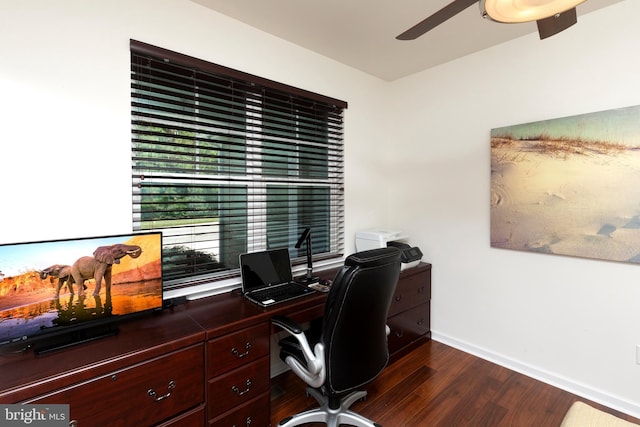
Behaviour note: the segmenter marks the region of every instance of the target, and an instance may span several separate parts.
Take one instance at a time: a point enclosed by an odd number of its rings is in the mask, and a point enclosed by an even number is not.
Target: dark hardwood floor
[[[607,408],[513,371],[435,341],[429,341],[389,366],[367,389],[368,398],[353,405],[352,409],[386,427],[452,426],[495,427],[552,427],[559,426],[566,412],[574,401],[579,400],[624,419],[640,424],[640,420]],[[306,397],[304,383],[289,371],[273,379],[271,410],[272,414],[272,427],[285,417],[316,406],[315,399]],[[315,427],[323,424],[307,424]]]

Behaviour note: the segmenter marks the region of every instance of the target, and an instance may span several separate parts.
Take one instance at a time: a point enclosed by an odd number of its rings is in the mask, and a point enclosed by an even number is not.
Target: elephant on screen
[[[45,280],[49,275],[53,281],[53,278],[58,278],[58,281],[56,291],[56,298],[58,298],[62,286],[66,284],[69,291],[72,295],[74,293],[73,289],[74,279],[72,275],[72,266],[56,264],[39,271],[40,279]],[[86,290],[86,286],[83,281],[82,288]]]
[[[79,258],[72,266],[71,271],[73,278],[76,283],[82,283],[87,279],[95,278],[95,289],[92,295],[96,296],[100,293],[102,281],[104,280],[107,295],[110,295],[111,287],[112,265],[120,263],[120,259],[128,255],[133,258],[138,258],[142,252],[142,247],[135,245],[115,244],[108,246],[100,246],[94,251],[93,256],[87,256]],[[78,295],[83,297],[83,290],[80,286],[78,290]]]

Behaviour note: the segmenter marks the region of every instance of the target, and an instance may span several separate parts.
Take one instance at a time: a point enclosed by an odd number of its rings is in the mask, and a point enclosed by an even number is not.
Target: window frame
[[[257,129],[256,134],[244,140],[244,149],[259,147],[260,177],[269,177],[271,169],[272,181],[266,180],[262,189],[264,194],[255,196],[265,198],[263,210],[268,211],[268,206],[282,206],[300,203],[307,195],[299,195],[296,200],[296,192],[307,185],[306,194],[317,194],[327,199],[327,236],[316,236],[328,250],[314,254],[314,268],[328,268],[342,261],[344,249],[344,190],[342,120],[343,111],[348,107],[346,102],[246,73],[206,61],[134,40],[130,40],[132,72],[132,181],[133,231],[157,230],[161,227],[142,228],[140,216],[141,196],[140,188],[148,183],[136,163],[137,125],[136,100],[140,99],[134,88],[138,76],[134,77],[134,57],[149,57],[156,61],[162,61],[234,81],[241,81],[248,85],[262,88],[264,96],[260,105],[256,107],[254,121],[250,124]],[[315,112],[315,106],[319,105],[339,111],[339,136],[331,135],[331,142],[339,141],[339,149],[330,152],[333,166],[326,166],[329,176],[325,177],[325,184],[318,177],[324,172],[322,143],[316,145],[306,139],[304,125],[308,127],[309,119],[298,114],[305,114],[306,106],[301,106],[295,113],[283,112],[283,118],[262,118],[261,114],[277,115],[281,97],[288,106],[286,97],[307,102],[314,107],[308,109]],[[240,273],[237,268],[213,273],[166,281],[165,293],[167,297],[222,293],[238,286]],[[288,225],[287,215],[304,216],[304,211],[287,207],[280,227],[286,229],[280,239],[276,239],[279,246],[268,246],[258,238],[258,243],[247,241],[246,252],[285,245],[290,248],[294,272],[301,271],[306,267],[305,249],[291,251],[300,231],[305,227],[304,221],[294,220],[295,226]],[[286,182],[280,183],[278,174],[293,175],[302,183],[297,186]],[[292,147],[296,145],[301,150],[298,156],[306,155],[309,165],[305,165],[301,159],[296,162]],[[268,239],[268,227],[274,228],[273,220],[265,220],[263,241]],[[245,168],[250,168],[251,155],[246,155],[243,159]],[[267,130],[259,128],[277,122],[278,128]],[[248,220],[248,228],[258,223],[255,219]],[[298,139],[298,134],[302,135],[299,142],[292,144],[286,141]],[[291,203],[281,201],[279,205],[276,200],[291,198]],[[316,128],[313,132],[316,136],[325,132]],[[248,208],[257,208],[257,204],[251,205],[247,196]],[[285,153],[288,160],[281,160],[281,153]],[[221,237],[219,245],[227,244]],[[336,120],[332,115],[324,120]],[[196,141],[199,136],[189,135]],[[271,158],[266,154],[271,149]],[[284,141],[282,148],[279,141]],[[325,130],[333,132],[333,128]],[[218,202],[217,209],[222,205]],[[316,217],[320,214],[313,212]]]

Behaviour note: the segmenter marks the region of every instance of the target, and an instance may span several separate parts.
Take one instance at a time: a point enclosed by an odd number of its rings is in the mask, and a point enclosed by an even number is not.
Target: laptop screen
[[[289,252],[287,248],[282,248],[263,251],[240,254],[240,265],[242,281],[243,294],[253,290],[260,289],[270,286],[285,283],[292,281],[292,273],[290,261]]]

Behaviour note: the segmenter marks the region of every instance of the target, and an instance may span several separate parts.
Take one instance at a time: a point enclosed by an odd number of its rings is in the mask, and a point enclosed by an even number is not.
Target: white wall
[[[0,93],[2,212],[0,243],[127,232],[131,231],[129,39],[133,38],[347,101],[346,124],[346,251],[352,251],[354,231],[375,226],[396,226],[408,231],[433,265],[433,329],[436,337],[640,416],[640,366],[635,365],[635,346],[640,343],[640,314],[636,301],[640,300],[639,266],[491,249],[489,245],[489,130],[494,127],[640,104],[638,44],[640,32],[633,18],[640,15],[640,3],[629,0],[580,18],[577,27],[542,42],[532,35],[389,84],[258,31],[184,0],[57,0],[0,0]],[[383,124],[382,104],[393,101],[399,123]]]
[[[271,79],[347,101],[345,134],[347,226],[347,236],[353,236],[354,229],[379,224],[384,213],[379,200],[384,177],[378,175],[380,159],[375,154],[383,139],[375,125],[388,85],[380,80],[213,12],[187,0],[65,0],[53,2],[49,0],[0,0],[0,115],[2,126],[0,150],[3,213],[0,225],[0,242],[10,242],[131,232],[130,89],[129,39],[135,39]],[[353,250],[353,237],[347,239],[347,250]]]
[[[543,42],[534,34],[391,83],[396,112],[408,123],[393,128],[404,150],[388,150],[401,174],[394,177],[397,190],[392,195],[388,222],[405,228],[433,266],[432,328],[435,338],[640,416],[640,366],[636,364],[636,345],[640,343],[640,266],[635,265],[495,249],[490,248],[490,152],[489,135],[492,128],[640,104],[640,28],[636,23],[640,12],[640,2],[629,0],[579,18],[578,25]],[[408,187],[409,178],[416,183]]]

